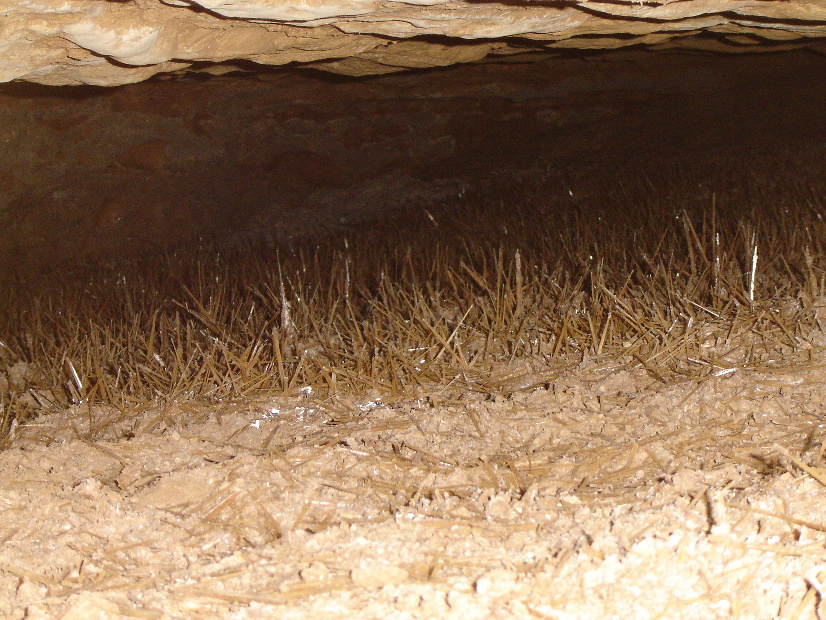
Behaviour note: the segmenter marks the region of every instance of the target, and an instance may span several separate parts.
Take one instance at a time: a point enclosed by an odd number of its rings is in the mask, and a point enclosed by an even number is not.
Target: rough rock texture
[[[636,44],[747,49],[768,41],[780,46],[807,45],[823,48],[823,43],[811,40],[826,35],[826,3],[816,0],[665,0],[650,2],[573,0],[569,2],[469,2],[454,0],[133,0],[0,0],[0,82],[19,79],[51,85],[80,84],[111,85],[139,82],[155,74],[190,69],[226,71],[211,64],[238,61],[274,65],[304,63],[333,72],[354,75],[377,74],[412,68],[442,66],[538,48],[612,48]]]
[[[821,150],[826,126],[821,104],[826,98],[826,56],[801,51],[753,55],[650,53],[638,50],[568,58],[462,65],[438,71],[395,74],[360,80],[282,70],[263,75],[152,81],[115,88],[54,88],[25,84],[0,84],[0,240],[0,266],[51,266],[115,255],[125,257],[203,238],[235,244],[251,238],[282,241],[335,232],[399,210],[430,208],[511,177],[546,181],[552,197],[579,194],[576,178],[591,188],[595,177],[614,188],[624,174],[638,175],[641,169],[680,170],[676,162],[706,162],[711,154],[746,161],[765,150]]]
[[[560,375],[551,386],[491,402],[471,397],[437,408],[426,399],[391,404],[326,402],[300,397],[240,401],[210,408],[189,403],[167,409],[180,428],[163,427],[130,439],[86,435],[88,420],[97,415],[82,405],[26,428],[16,446],[0,454],[0,614],[12,620],[115,618],[336,618],[450,620],[547,618],[557,620],[648,619],[823,618],[824,544],[824,486],[794,468],[779,450],[817,454],[822,435],[816,421],[825,401],[823,354],[818,352],[809,366],[760,373],[734,367],[734,373],[660,387],[641,369],[631,372],[591,366]],[[66,438],[45,446],[43,431]],[[327,424],[331,412],[347,422]]]

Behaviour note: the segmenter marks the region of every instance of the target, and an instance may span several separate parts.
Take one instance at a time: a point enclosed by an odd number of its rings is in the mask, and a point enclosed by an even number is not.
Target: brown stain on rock
[[[212,115],[204,112],[200,112],[195,114],[187,120],[187,125],[194,134],[204,137],[212,137],[215,132],[215,126],[219,121]]]
[[[167,160],[167,154],[170,143],[168,140],[156,139],[152,139],[140,143],[121,152],[116,158],[116,162],[124,167],[129,168],[152,172],[158,172],[162,170]]]
[[[286,150],[277,153],[265,160],[260,167],[261,173],[279,186],[291,189],[298,189],[310,187],[319,187],[334,188],[346,185],[347,179],[346,175],[330,155],[307,150]]]
[[[8,167],[0,169],[0,191],[10,191],[16,188],[18,181],[13,167]]]
[[[43,116],[37,119],[40,124],[53,131],[59,133],[63,133],[85,123],[89,120],[89,116],[84,114],[76,116],[62,116],[58,115],[50,116]]]
[[[127,215],[128,209],[121,199],[113,198],[108,198],[103,202],[96,215],[95,220],[95,227],[99,230],[110,230],[119,226]]]
[[[190,82],[185,89],[180,88],[179,83],[171,80],[163,82],[154,82],[149,92],[139,84],[131,84],[120,87],[113,91],[108,103],[112,112],[124,114],[142,114],[152,117],[158,117],[172,119],[183,119],[191,116],[207,99],[204,94],[211,92],[209,83],[202,83]]]

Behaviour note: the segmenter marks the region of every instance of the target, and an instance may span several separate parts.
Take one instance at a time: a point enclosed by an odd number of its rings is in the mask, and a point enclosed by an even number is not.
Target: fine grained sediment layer
[[[159,73],[188,69],[195,63],[250,61],[264,65],[304,63],[336,73],[362,75],[455,64],[537,48],[612,48],[635,44],[701,47],[705,49],[750,50],[760,43],[824,47],[816,38],[826,36],[826,3],[809,0],[694,0],[650,2],[575,0],[569,3],[515,2],[468,2],[456,0],[303,0],[287,2],[280,0],[25,0],[0,0],[0,81],[23,80],[53,85],[81,84],[112,85],[139,82]],[[205,68],[224,72],[225,67]]]

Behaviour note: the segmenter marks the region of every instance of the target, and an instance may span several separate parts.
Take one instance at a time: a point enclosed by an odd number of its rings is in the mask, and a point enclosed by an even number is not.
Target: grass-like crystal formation
[[[732,368],[786,364],[803,359],[820,345],[826,228],[821,188],[799,178],[791,165],[774,162],[761,174],[740,175],[729,166],[708,166],[705,173],[683,169],[623,178],[620,174],[512,182],[497,181],[448,204],[415,206],[393,220],[362,226],[360,231],[335,231],[325,238],[300,238],[278,247],[259,245],[188,248],[141,261],[69,271],[37,280],[9,277],[0,314],[0,433],[6,446],[17,429],[73,405],[85,405],[93,438],[153,407],[174,402],[215,402],[266,393],[371,394],[387,399],[471,391],[496,397],[547,385],[562,368],[600,359],[645,368],[653,380],[665,383],[723,373]],[[151,431],[159,419],[129,431]]]

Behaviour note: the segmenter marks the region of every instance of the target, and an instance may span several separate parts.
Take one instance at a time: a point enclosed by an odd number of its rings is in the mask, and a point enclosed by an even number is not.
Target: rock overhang
[[[140,82],[158,74],[196,70],[217,73],[238,68],[222,64],[245,60],[263,66],[297,64],[346,75],[370,75],[464,63],[533,50],[606,49],[637,45],[735,51],[793,47],[826,48],[826,3],[810,0],[710,0],[612,1],[570,0],[543,2],[509,0],[502,2],[447,0],[35,0],[20,1],[0,0],[0,82],[19,80],[49,85],[85,84],[111,86]]]

